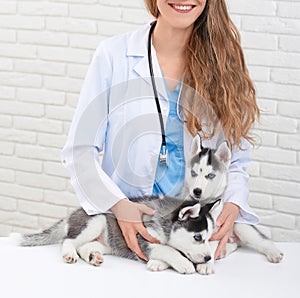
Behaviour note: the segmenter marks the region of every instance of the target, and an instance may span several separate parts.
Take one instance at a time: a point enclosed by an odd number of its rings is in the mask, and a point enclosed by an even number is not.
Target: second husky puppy
[[[195,272],[195,264],[208,262],[211,258],[211,252],[206,249],[201,249],[201,246],[209,247],[208,242],[213,230],[213,223],[212,214],[219,204],[215,203],[209,204],[201,208],[199,202],[192,199],[184,202],[179,199],[164,196],[162,197],[149,197],[134,199],[156,210],[154,217],[144,216],[143,218],[144,224],[149,232],[160,241],[160,244],[151,244],[139,236],[139,243],[144,253],[149,259],[147,266],[149,270],[158,271],[171,267],[181,273],[191,273]],[[138,260],[138,258],[127,246],[117,222],[112,214],[103,214],[91,216],[86,215],[83,209],[78,209],[67,218],[58,222],[50,228],[40,233],[21,236],[20,243],[23,246],[32,246],[52,244],[63,240],[62,247],[62,254],[64,261],[71,263],[75,263],[79,257],[91,264],[97,266],[103,263],[103,254],[111,254],[132,259]]]

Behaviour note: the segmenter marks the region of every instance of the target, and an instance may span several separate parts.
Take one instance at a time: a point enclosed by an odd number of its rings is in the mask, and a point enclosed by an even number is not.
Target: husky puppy
[[[213,257],[208,243],[214,229],[214,214],[221,213],[219,201],[213,202],[201,207],[198,199],[180,196],[176,198],[165,196],[146,196],[132,199],[130,200],[144,204],[157,211],[153,217],[144,215],[142,219],[145,226],[150,234],[160,241],[160,245],[150,243],[137,234],[139,244],[148,259],[147,268],[153,271],[159,271],[171,267],[180,273],[195,273],[195,264],[206,263]],[[88,263],[98,267],[103,261],[103,255],[110,254],[136,260],[140,259],[127,246],[115,217],[110,213],[88,216],[83,209],[79,208],[66,218],[59,221],[49,228],[40,233],[23,235],[14,234],[13,237],[17,238],[21,246],[36,246],[53,244],[62,241],[62,256],[64,261],[68,263],[75,263],[80,257]]]
[[[215,221],[222,210],[223,206],[222,196],[227,186],[227,175],[230,164],[231,156],[231,152],[226,142],[221,143],[216,150],[202,147],[200,136],[193,138],[192,149],[192,157],[186,167],[185,188],[185,193],[193,199],[198,200],[203,205],[218,201],[219,207],[214,209],[212,213],[213,227],[215,233]],[[224,257],[232,252],[239,246],[246,246],[266,255],[267,258],[270,262],[277,263],[281,261],[283,257],[283,253],[260,231],[255,226],[241,223],[235,223],[231,239],[232,243],[226,243],[225,254],[220,257]],[[202,274],[210,274],[214,272],[214,253],[218,245],[218,241],[210,241],[209,243],[211,252],[210,261],[196,266],[196,270]],[[206,246],[201,247],[206,251],[208,251]]]
[[[194,264],[204,263],[210,260],[212,255],[208,243],[213,231],[213,224],[212,213],[218,209],[213,206],[219,206],[219,203],[211,203],[201,208],[200,203],[195,200],[182,201],[181,199],[163,196],[161,197],[146,197],[133,199],[134,201],[142,203],[156,210],[156,214],[152,217],[144,215],[143,220],[144,224],[149,232],[160,241],[160,244],[151,244],[138,235],[139,243],[143,251],[148,258],[147,269],[154,271],[159,271],[171,267],[180,273],[191,273],[195,272],[195,268]],[[78,209],[67,218],[61,220],[48,229],[40,233],[19,236],[20,245],[25,246],[33,246],[53,244],[63,240],[62,247],[62,255],[65,262],[70,263],[74,263],[78,260],[79,256],[88,263],[98,267],[103,261],[103,255],[110,254],[136,260],[140,259],[127,247],[121,231],[115,218],[112,214],[103,214],[88,216],[83,209]],[[204,244],[207,249],[199,249]]]

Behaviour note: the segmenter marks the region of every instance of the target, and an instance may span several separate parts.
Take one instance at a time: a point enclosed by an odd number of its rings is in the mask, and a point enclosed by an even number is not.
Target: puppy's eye
[[[191,176],[194,177],[198,176],[196,172],[193,170],[191,170]]]
[[[195,235],[194,236],[195,241],[199,242],[202,241],[202,236],[199,234]]]
[[[216,175],[212,173],[209,174],[205,176],[207,177],[205,178],[210,179],[214,179]]]

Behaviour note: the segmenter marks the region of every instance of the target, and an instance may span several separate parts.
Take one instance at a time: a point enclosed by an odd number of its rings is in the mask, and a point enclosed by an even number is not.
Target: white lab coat
[[[62,152],[62,160],[70,175],[72,184],[81,205],[89,215],[108,211],[115,204],[121,199],[151,194],[161,145],[161,131],[150,78],[147,54],[147,42],[150,25],[148,24],[136,31],[116,36],[103,41],[97,48],[90,65],[82,88],[78,105],[71,126],[67,142]],[[224,197],[224,201],[236,203],[241,209],[237,222],[257,223],[258,219],[251,209],[248,204],[248,176],[245,172],[250,160],[249,147],[247,151],[233,150],[232,161],[229,172],[229,183]],[[161,71],[153,46],[152,53],[153,66],[163,117],[166,124],[169,106]],[[192,137],[184,128],[184,148],[186,161],[188,161]],[[219,133],[207,145],[204,140],[203,146],[216,147],[222,138]],[[104,151],[102,164],[99,160],[99,154]]]

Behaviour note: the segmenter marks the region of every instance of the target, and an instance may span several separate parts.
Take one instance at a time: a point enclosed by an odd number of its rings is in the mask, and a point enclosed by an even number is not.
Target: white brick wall
[[[0,236],[8,235],[12,231],[33,231],[49,225],[59,218],[65,216],[78,205],[67,175],[59,160],[60,150],[64,144],[86,70],[95,48],[100,41],[112,35],[133,30],[150,19],[144,7],[143,0],[7,0],[0,2]],[[255,125],[255,132],[260,138],[260,147],[253,150],[253,162],[249,170],[251,195],[250,203],[260,216],[262,224],[276,241],[300,241],[300,72],[300,0],[289,1],[251,0],[227,0],[233,20],[241,31],[243,46],[251,75],[255,83],[258,95],[258,102],[263,111],[260,124]]]

